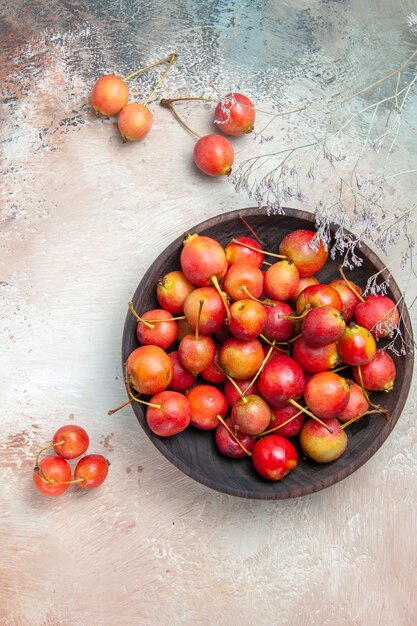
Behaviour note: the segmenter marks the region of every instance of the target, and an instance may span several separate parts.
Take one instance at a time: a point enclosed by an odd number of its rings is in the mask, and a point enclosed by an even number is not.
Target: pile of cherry
[[[146,421],[152,432],[161,437],[176,435],[189,427],[213,431],[219,452],[233,458],[252,457],[254,468],[262,477],[278,481],[297,466],[297,451],[289,438],[297,435],[304,454],[320,464],[334,461],[344,453],[348,443],[346,427],[368,413],[390,413],[370,399],[369,392],[392,389],[396,374],[394,362],[387,352],[377,349],[376,341],[393,333],[399,324],[397,305],[385,295],[362,296],[361,287],[346,279],[342,269],[340,279],[322,285],[314,276],[328,260],[324,245],[310,245],[315,234],[312,230],[296,230],[286,235],[279,244],[277,254],[263,251],[257,239],[246,237],[233,238],[224,248],[214,238],[192,234],[184,240],[178,269],[168,273],[157,282],[156,295],[160,308],[138,313],[130,302],[130,310],[137,319],[137,336],[140,346],[131,352],[125,365],[125,380],[130,401],[146,404]],[[354,380],[343,378],[343,369],[350,367]]]
[[[91,98],[92,107],[98,116],[117,116],[118,129],[124,142],[141,140],[150,132],[153,122],[153,117],[148,105],[178,55],[173,53],[167,57],[140,69],[123,78],[113,74],[107,74],[100,77],[93,86]],[[215,177],[229,175],[234,159],[234,148],[229,139],[215,132],[203,136],[190,128],[181,118],[174,107],[174,103],[188,101],[216,102],[213,123],[224,133],[231,136],[238,136],[249,133],[253,130],[255,118],[255,109],[251,100],[245,95],[238,93],[229,93],[218,102],[208,98],[196,97],[163,98],[159,101],[161,106],[170,109],[182,126],[199,140],[194,145],[193,155],[196,166],[207,175]],[[165,63],[166,67],[153,90],[143,103],[129,102],[129,90],[127,81],[148,70]]]
[[[71,484],[77,484],[84,489],[89,490],[99,487],[107,477],[109,462],[102,454],[91,454],[83,456],[89,447],[89,437],[86,431],[82,427],[72,424],[60,427],[55,433],[51,443],[40,450],[36,457],[33,473],[33,481],[37,490],[44,495],[51,496],[58,496],[63,494]],[[71,467],[68,461],[81,457],[77,463],[72,477]],[[55,454],[46,456],[39,460],[42,454],[49,450],[54,450]]]

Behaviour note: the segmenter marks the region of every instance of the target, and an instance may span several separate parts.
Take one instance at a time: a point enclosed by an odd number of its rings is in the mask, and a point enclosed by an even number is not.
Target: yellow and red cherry
[[[67,490],[71,481],[71,469],[69,464],[64,458],[56,456],[46,456],[35,466],[33,473],[33,481],[36,488],[41,494],[53,497],[61,495]]]
[[[299,272],[300,277],[314,276],[325,264],[328,257],[328,253],[325,248],[324,244],[320,241],[317,245],[311,245],[316,232],[304,229],[299,229],[290,233],[283,238],[279,246],[279,254],[285,255],[289,259],[293,261]]]
[[[89,438],[87,432],[81,427],[73,424],[69,424],[61,427],[56,431],[53,437],[52,444],[57,455],[65,459],[73,459],[85,453],[89,445]]]
[[[351,322],[347,327],[337,343],[337,348],[340,361],[350,365],[364,365],[370,362],[375,357],[376,351],[376,343],[372,334],[365,328]]]
[[[109,74],[101,77],[97,80],[93,87],[91,100],[92,106],[96,113],[101,116],[112,116],[117,114],[127,105],[129,94],[128,87],[125,80],[113,74]]]
[[[189,402],[186,396],[179,392],[165,390],[153,396],[148,404],[146,411],[146,418],[148,426],[153,433],[161,437],[167,437],[175,435],[181,432],[187,428],[191,420],[191,410]]]
[[[126,370],[128,382],[141,394],[153,395],[166,389],[171,382],[173,371],[172,363],[168,355],[163,349],[158,346],[148,345],[150,346],[142,346],[134,350],[127,359]]]
[[[324,420],[328,429],[312,419],[308,419],[301,430],[299,438],[300,444],[304,453],[313,460],[319,463],[325,463],[335,461],[345,452],[348,442],[347,436],[337,419],[333,418]]]
[[[309,410],[313,412],[315,416],[324,419],[336,418],[348,403],[350,391],[349,384],[344,378],[333,372],[321,372],[312,376],[306,384],[304,390],[304,400]]]
[[[183,313],[183,307],[186,297],[196,288],[185,276],[180,270],[175,270],[170,272],[169,272],[157,281],[156,294],[157,299],[160,306],[174,315],[179,315]]]

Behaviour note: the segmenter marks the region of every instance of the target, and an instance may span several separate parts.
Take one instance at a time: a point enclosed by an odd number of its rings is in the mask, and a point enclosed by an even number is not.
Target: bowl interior
[[[345,478],[366,462],[379,448],[395,426],[405,403],[411,382],[413,367],[413,354],[398,357],[391,353],[396,363],[397,375],[394,391],[390,393],[373,393],[372,400],[390,410],[392,416],[389,422],[381,415],[368,415],[347,428],[349,441],[347,450],[341,458],[329,464],[319,464],[303,457],[296,437],[292,439],[299,453],[298,467],[280,482],[267,482],[255,472],[250,459],[234,460],[221,455],[216,448],[213,431],[201,431],[191,426],[180,434],[169,438],[161,438],[153,434],[147,426],[143,406],[138,403],[131,404],[139,422],[147,435],[162,454],[183,472],[205,485],[221,492],[241,497],[261,499],[281,499],[301,496],[321,490]],[[215,238],[224,246],[235,236],[252,236],[240,217],[244,218],[262,239],[266,250],[277,252],[278,244],[286,234],[300,228],[314,229],[314,217],[309,213],[287,209],[285,215],[268,216],[265,209],[251,208],[222,214],[192,227],[189,231]],[[179,259],[184,236],[180,236],[165,249],[144,275],[132,299],[139,313],[159,306],[155,294],[156,281],[169,271],[180,268]],[[348,274],[348,278],[364,287],[369,276],[382,269],[385,265],[368,247],[362,246],[363,265]],[[136,335],[136,319],[128,312],[123,333],[122,358],[124,363],[131,351],[138,347]],[[339,277],[337,258],[334,262],[329,260],[317,276],[322,283]],[[388,295],[396,301],[400,300],[401,292],[391,276]],[[402,306],[402,322],[411,334],[411,325],[407,308]],[[383,341],[379,341],[378,347],[383,347]]]

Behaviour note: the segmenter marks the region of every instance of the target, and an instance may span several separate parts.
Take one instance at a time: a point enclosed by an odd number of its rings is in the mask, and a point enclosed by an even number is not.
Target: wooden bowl
[[[178,435],[168,438],[161,438],[153,434],[147,426],[143,406],[138,403],[132,403],[132,407],[143,430],[161,453],[184,473],[208,487],[227,494],[248,498],[271,500],[297,497],[312,493],[333,485],[351,474],[368,460],[379,448],[393,429],[399,419],[408,394],[412,376],[414,354],[398,357],[392,354],[397,368],[397,376],[393,393],[372,393],[373,401],[381,404],[391,412],[391,420],[387,421],[383,415],[368,415],[347,428],[349,440],[347,449],[342,457],[332,463],[320,464],[304,458],[299,446],[297,437],[292,439],[299,453],[299,462],[296,469],[279,482],[270,482],[263,479],[253,469],[251,459],[233,460],[219,453],[214,442],[214,431],[202,431],[191,426]],[[249,208],[219,215],[190,228],[189,232],[207,235],[225,245],[235,236],[252,236],[239,216],[244,217],[265,243],[265,250],[276,251],[279,243],[286,234],[300,228],[314,229],[314,218],[310,213],[287,209],[285,215],[268,216],[265,209]],[[180,268],[179,260],[184,236],[180,236],[163,251],[144,275],[132,299],[137,311],[141,312],[158,307],[155,292],[157,280],[169,271]],[[367,278],[384,267],[382,261],[366,246],[362,245],[363,265],[347,275],[360,286],[365,286]],[[123,333],[122,358],[124,363],[129,355],[138,345],[136,334],[136,319],[128,312]],[[317,276],[323,283],[339,277],[337,260],[328,262]],[[388,295],[398,303],[401,296],[398,286],[391,277]],[[412,334],[410,318],[406,307],[402,306],[402,332],[407,325],[408,332]],[[384,345],[380,340],[379,347]]]

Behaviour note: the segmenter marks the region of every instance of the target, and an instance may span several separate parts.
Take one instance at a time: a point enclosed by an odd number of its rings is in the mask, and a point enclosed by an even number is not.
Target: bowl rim
[[[198,466],[192,468],[184,462],[168,447],[164,445],[165,438],[156,436],[147,426],[142,407],[136,403],[132,403],[132,409],[142,429],[154,445],[164,457],[187,476],[215,491],[239,497],[257,500],[273,500],[297,498],[327,489],[343,480],[352,474],[365,464],[379,449],[388,438],[400,417],[408,397],[413,376],[414,364],[414,348],[407,356],[409,360],[403,379],[403,386],[407,391],[401,397],[395,408],[396,412],[389,422],[389,430],[374,438],[373,442],[362,454],[360,461],[352,470],[349,464],[339,470],[337,479],[322,480],[320,484],[316,482],[309,484],[304,484],[297,494],[287,495],[272,490],[257,496],[243,488],[238,489],[226,484],[219,485],[217,481],[200,472]],[[199,234],[210,227],[242,217],[247,218],[254,216],[274,217],[274,214],[270,214],[267,207],[261,207],[257,206],[226,211],[206,219],[193,226],[166,246],[154,260],[143,275],[132,297],[132,301],[137,301],[143,288],[146,284],[155,264],[163,260],[169,249],[173,250],[181,247],[186,234],[190,232]],[[295,218],[310,222],[312,229],[316,230],[314,213],[291,208],[283,207],[284,214],[275,214],[276,217]],[[132,328],[136,328],[136,322],[127,311],[122,336],[122,364],[123,370],[126,358],[125,349],[126,337],[132,333]],[[414,341],[413,331],[409,312],[404,300],[401,300],[401,319],[412,341]],[[392,275],[386,267],[381,273],[384,279],[389,278],[389,289],[393,294],[397,303],[400,299],[401,291]],[[360,248],[366,258],[378,267],[382,261],[374,251],[366,244],[361,242]]]

